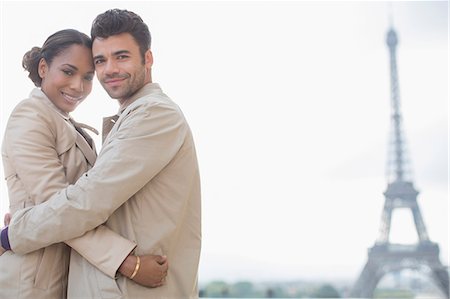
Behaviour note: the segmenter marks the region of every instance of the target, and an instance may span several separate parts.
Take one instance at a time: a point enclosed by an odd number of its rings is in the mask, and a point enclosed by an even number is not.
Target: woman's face
[[[39,74],[42,79],[41,89],[53,103],[56,106],[61,110],[68,113],[74,111],[77,106],[88,96],[92,89],[92,82],[94,75],[94,68],[91,49],[81,45],[74,44],[61,52],[57,57],[56,55],[50,65],[42,58],[39,64]]]

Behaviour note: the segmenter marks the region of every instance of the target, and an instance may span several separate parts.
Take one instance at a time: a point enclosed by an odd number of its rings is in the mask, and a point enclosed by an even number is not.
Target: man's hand
[[[136,275],[134,276],[133,281],[141,285],[149,287],[158,287],[164,284],[168,269],[168,262],[166,256],[154,255],[145,255],[140,257],[140,266],[138,271]],[[137,257],[130,255],[125,260],[119,268],[119,272],[126,277],[130,278],[136,267],[137,261]]]

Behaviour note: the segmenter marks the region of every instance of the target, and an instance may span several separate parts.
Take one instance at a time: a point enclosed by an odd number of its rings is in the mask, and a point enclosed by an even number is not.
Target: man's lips
[[[117,85],[124,81],[127,78],[125,77],[116,77],[118,78],[113,78],[105,79],[104,82],[105,84],[112,85]]]

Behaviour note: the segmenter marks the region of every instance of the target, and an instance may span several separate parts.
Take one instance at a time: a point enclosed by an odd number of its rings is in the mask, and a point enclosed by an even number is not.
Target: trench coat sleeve
[[[5,144],[9,159],[25,191],[28,198],[15,199],[23,202],[27,201],[34,205],[38,205],[45,201],[60,190],[68,186],[63,164],[58,157],[54,125],[50,120],[41,113],[29,110],[35,108],[25,105],[21,105],[13,112],[9,120],[5,135]],[[65,243],[74,248],[81,255],[107,275],[114,277],[119,266],[130,252],[135,248],[136,244],[126,239],[104,226],[100,226],[80,237]],[[46,213],[42,219],[50,216]],[[72,134],[70,130],[63,133]],[[16,237],[21,239],[20,234]]]
[[[101,271],[110,277],[114,279],[120,266],[129,254],[133,251],[137,244],[126,239],[114,232],[104,225],[100,225],[94,229],[87,232],[80,237],[65,241],[65,243],[75,250],[89,262]]]
[[[180,111],[173,107],[165,104],[158,104],[144,103],[131,110],[115,124],[119,127],[115,134],[103,146],[94,166],[73,185],[69,186],[41,205],[20,211],[13,216],[9,229],[9,240],[13,251],[20,253],[26,253],[51,244],[79,236],[106,221],[110,215],[137,192],[155,176],[167,165],[180,149],[188,132],[188,127]]]

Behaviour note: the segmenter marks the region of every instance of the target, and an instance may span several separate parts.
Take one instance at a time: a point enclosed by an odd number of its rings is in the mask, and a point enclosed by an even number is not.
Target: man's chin
[[[119,99],[123,97],[123,93],[118,91],[112,90],[105,90],[109,96],[113,99]]]

